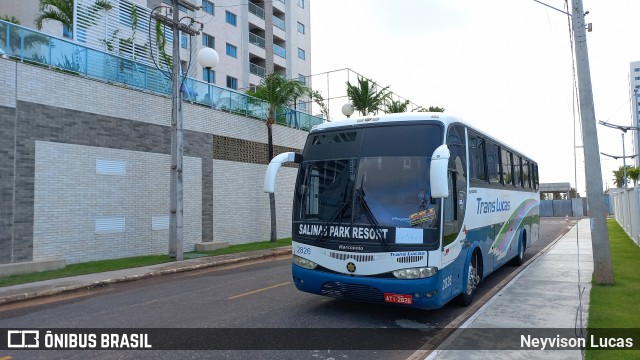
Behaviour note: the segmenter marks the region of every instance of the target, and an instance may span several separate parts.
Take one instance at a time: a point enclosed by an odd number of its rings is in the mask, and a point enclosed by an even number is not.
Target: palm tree
[[[74,28],[74,0],[40,0],[40,6],[39,4],[40,14],[35,18],[35,23],[38,30],[42,30],[43,21],[49,20],[58,21],[67,27],[73,34]],[[85,17],[91,24],[94,20],[91,15],[95,15],[100,10],[111,10],[113,6],[108,0],[96,0],[94,5],[77,10],[80,18]]]
[[[632,168],[628,168],[627,173],[628,177],[634,182],[634,186],[637,186],[640,175],[640,167],[630,167]]]
[[[623,187],[624,183],[624,167],[620,166],[618,169],[613,171],[614,177],[614,184],[619,188]],[[627,172],[627,177],[629,177],[629,172],[632,167],[628,165],[627,166],[626,168]]]
[[[73,31],[74,0],[40,0],[40,6],[39,4],[40,14],[35,18],[35,23],[38,30],[41,30],[43,25],[43,21],[50,20],[58,21]]]
[[[260,85],[247,91],[246,94],[265,101],[268,105],[268,114],[266,123],[268,138],[268,158],[269,162],[274,156],[273,151],[273,134],[272,127],[276,120],[276,110],[284,107],[289,103],[296,98],[310,93],[310,89],[305,85],[297,80],[290,80],[285,78],[277,73],[271,72],[262,79]],[[269,195],[270,204],[271,228],[270,240],[273,242],[277,241],[275,195],[271,192]]]
[[[387,91],[389,86],[384,87],[380,91],[376,91],[376,86],[375,82],[360,76],[358,76],[358,82],[357,86],[353,85],[349,82],[347,82],[347,94],[355,110],[356,110],[363,116],[376,112],[381,109],[390,95]]]
[[[385,105],[385,113],[402,113],[407,111],[407,107],[410,102],[409,100],[405,100],[404,102],[397,100],[399,101],[389,100]]]

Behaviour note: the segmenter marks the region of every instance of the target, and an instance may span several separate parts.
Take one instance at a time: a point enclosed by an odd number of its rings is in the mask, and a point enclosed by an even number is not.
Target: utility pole
[[[171,166],[170,189],[170,223],[169,256],[179,261],[183,260],[183,188],[183,129],[180,64],[180,31],[195,37],[200,31],[190,26],[195,23],[192,18],[190,25],[180,23],[179,7],[183,6],[189,10],[194,11],[199,8],[186,0],[173,0],[172,7],[172,18],[156,13],[152,14],[153,18],[167,25],[171,28],[173,36],[172,67],[172,95],[171,99],[172,107],[171,134]]]
[[[602,176],[598,142],[589,62],[582,0],[572,0],[572,27],[573,31],[579,94],[579,103],[581,114],[582,131],[584,146],[586,189],[587,193],[588,212],[591,219],[591,234],[595,280],[596,284],[613,284],[614,280],[605,212]]]

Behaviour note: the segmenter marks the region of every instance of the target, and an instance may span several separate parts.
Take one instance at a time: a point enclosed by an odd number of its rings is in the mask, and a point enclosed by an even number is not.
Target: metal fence
[[[4,21],[0,21],[0,47],[6,55],[19,61],[60,71],[73,75],[82,76],[108,82],[117,83],[163,95],[171,95],[171,82],[170,75],[160,69],[129,59],[79,45],[69,41],[51,36]],[[181,87],[184,100],[193,103],[266,121],[268,114],[268,103],[242,93],[191,78],[185,78]],[[286,107],[276,114],[276,123],[309,131],[314,125],[323,123],[324,119]]]
[[[610,192],[615,213],[615,217],[617,221],[636,244],[640,246],[640,187],[633,187],[635,188],[623,189],[616,189],[610,190]]]

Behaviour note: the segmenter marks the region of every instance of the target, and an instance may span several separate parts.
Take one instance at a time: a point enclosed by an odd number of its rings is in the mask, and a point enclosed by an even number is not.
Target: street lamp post
[[[213,48],[205,47],[199,51],[197,57],[197,61],[201,66],[207,70],[207,94],[208,98],[211,103],[211,106],[213,106],[213,101],[211,97],[211,87],[210,83],[211,81],[210,77],[211,69],[215,67],[219,62],[219,58],[218,54]]]
[[[347,103],[342,106],[341,110],[344,116],[345,115],[348,119],[354,112],[354,108],[352,104],[351,103]]]

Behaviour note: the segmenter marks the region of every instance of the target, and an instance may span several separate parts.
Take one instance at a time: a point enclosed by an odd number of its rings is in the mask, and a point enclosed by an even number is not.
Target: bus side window
[[[531,183],[529,175],[530,174],[529,167],[529,162],[528,160],[524,160],[523,163],[523,187],[526,189],[531,189]]]
[[[514,183],[513,174],[513,165],[512,156],[511,152],[507,151],[506,149],[502,149],[502,157],[501,155],[502,163],[502,179],[504,185],[511,185]]]
[[[500,167],[499,148],[495,144],[491,143],[486,143],[486,156],[488,172],[488,178],[490,183],[494,184],[498,184],[501,182],[500,173]]]
[[[522,187],[523,182],[522,179],[522,167],[521,169],[522,163],[522,158],[519,156],[514,155],[513,157],[514,163],[514,170],[515,186],[518,187]]]
[[[477,135],[470,132],[469,135],[469,157],[470,178],[480,180],[487,181],[487,177],[485,157],[485,140]]]

